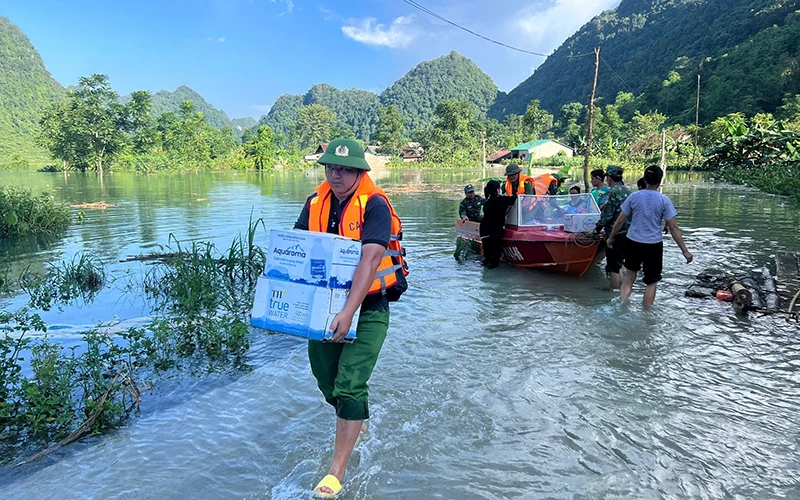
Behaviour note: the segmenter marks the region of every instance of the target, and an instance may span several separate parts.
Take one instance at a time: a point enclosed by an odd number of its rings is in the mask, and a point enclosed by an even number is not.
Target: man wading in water
[[[389,301],[396,301],[407,287],[405,279],[407,272],[400,243],[402,232],[401,222],[384,192],[376,186],[366,172],[370,170],[361,145],[351,139],[338,139],[330,142],[324,155],[317,161],[325,166],[326,180],[307,201],[294,227],[298,229],[335,234],[361,240],[362,258],[356,270],[345,307],[332,321],[330,329],[334,334],[331,342],[308,341],[308,353],[312,372],[327,402],[333,406],[337,414],[334,456],[329,472],[313,490],[317,498],[334,498],[341,490],[347,464],[360,432],[366,429],[364,421],[369,418],[368,401],[368,382],[386,336],[389,324]],[[350,344],[342,343],[351,326],[354,314],[361,308],[356,332],[357,338]]]

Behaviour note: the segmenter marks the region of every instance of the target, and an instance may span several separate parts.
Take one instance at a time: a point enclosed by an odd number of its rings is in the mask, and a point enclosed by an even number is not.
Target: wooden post
[[[600,47],[595,47],[594,51],[595,57],[595,67],[594,80],[590,100],[588,119],[587,141],[584,165],[584,180],[585,192],[590,192],[589,175],[589,168],[593,127],[594,102],[595,98],[597,82],[599,70],[599,61]]]
[[[699,130],[699,117],[700,95],[700,89],[701,77],[698,73],[697,80],[697,88],[696,111],[696,119],[695,124],[694,143],[692,160],[692,164],[690,166],[690,171],[692,171],[694,164],[695,166],[697,149]]]
[[[484,179],[486,177],[485,173],[486,165],[486,135],[485,131],[482,131],[482,175]]]

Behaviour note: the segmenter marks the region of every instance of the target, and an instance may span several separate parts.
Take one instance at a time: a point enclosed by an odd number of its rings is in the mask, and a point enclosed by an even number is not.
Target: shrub
[[[45,193],[35,197],[29,189],[10,186],[0,186],[0,237],[20,236],[30,234],[56,233],[65,229],[69,226],[71,217],[69,207],[62,203],[58,203]]]

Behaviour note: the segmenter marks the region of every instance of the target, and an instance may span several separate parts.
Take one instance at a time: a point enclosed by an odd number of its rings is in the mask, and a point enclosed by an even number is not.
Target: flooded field
[[[746,269],[772,265],[779,250],[800,250],[800,206],[795,202],[749,190],[705,184],[698,179],[673,177],[664,192],[673,199],[694,263],[687,266],[673,241],[665,242],[665,271],[655,308],[645,312],[640,305],[642,288],[635,288],[633,303],[621,307],[598,266],[579,279],[504,266],[492,271],[483,270],[478,257],[454,260],[455,222],[461,187],[482,177],[483,173],[395,171],[376,175],[378,184],[386,188],[405,226],[411,288],[393,308],[390,331],[371,383],[372,414],[369,434],[353,455],[343,498],[797,498],[800,494],[800,336],[780,318],[736,319],[729,304],[684,298],[684,290],[703,269]],[[295,338],[252,331],[247,371],[163,380],[143,396],[141,414],[110,435],[84,439],[33,464],[0,471],[0,498],[302,498],[327,470],[333,446],[334,415],[317,390],[307,362],[305,343]],[[52,192],[56,199],[78,206],[86,218],[62,236],[0,243],[0,259],[14,274],[29,266],[36,270],[87,249],[98,256],[117,280],[142,271],[143,264],[118,262],[128,257],[157,250],[173,237],[182,241],[209,240],[225,246],[255,218],[263,218],[267,228],[290,228],[322,174],[312,171],[258,175],[210,174],[165,176],[28,174],[0,173],[0,181]],[[82,329],[99,324],[140,324],[150,314],[144,302],[112,285],[89,303],[43,313],[51,338],[70,345]],[[7,309],[25,304],[23,296],[3,301]]]

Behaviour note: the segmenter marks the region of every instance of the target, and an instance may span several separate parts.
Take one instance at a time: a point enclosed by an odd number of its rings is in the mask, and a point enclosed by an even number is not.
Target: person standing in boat
[[[485,199],[475,194],[475,190],[473,184],[469,184],[464,187],[465,197],[461,202],[459,208],[459,216],[462,221],[467,221],[480,222],[482,218],[481,212]]]
[[[604,231],[607,239],[611,232],[622,211],[622,205],[631,193],[623,182],[623,168],[613,165],[608,167],[607,176],[610,188],[606,197],[607,201],[602,208],[600,218],[594,230],[598,233]],[[624,253],[627,240],[626,235],[630,222],[621,226],[618,232],[614,249],[606,243],[606,273],[608,273],[611,291],[621,287],[621,278],[620,273],[624,258]]]
[[[308,354],[312,372],[325,399],[335,410],[337,418],[333,462],[328,473],[313,490],[317,498],[334,498],[341,490],[346,467],[357,438],[369,416],[367,383],[374,369],[389,326],[389,302],[397,300],[406,287],[406,271],[400,242],[402,231],[401,223],[384,191],[377,187],[367,173],[371,169],[365,159],[363,147],[354,140],[341,138],[330,142],[325,153],[318,161],[325,169],[326,180],[307,201],[294,227],[298,229],[336,234],[360,240],[362,256],[354,275],[351,288],[343,310],[336,315],[330,326],[333,336],[330,342],[308,341]],[[360,309],[355,341],[348,344],[342,342],[350,328],[355,312]]]
[[[591,191],[591,195],[600,209],[606,201],[607,194],[611,188],[605,184],[606,173],[600,169],[596,169],[591,172],[591,183],[593,187]]]
[[[503,197],[499,181],[490,180],[484,189],[486,200],[484,204],[484,214],[480,224],[480,233],[484,256],[483,263],[489,270],[498,267],[502,250],[502,241],[506,215],[509,209],[517,200],[517,194]]]
[[[502,192],[509,196],[526,194],[530,195],[535,194],[534,182],[532,178],[526,175],[521,173],[522,171],[518,164],[512,163],[507,166],[505,170],[506,179],[503,184],[502,188]]]
[[[675,218],[677,213],[670,199],[658,191],[665,172],[659,167],[653,164],[645,170],[644,177],[647,188],[630,195],[622,205],[620,214],[608,238],[607,244],[609,248],[615,248],[618,243],[618,234],[627,223],[631,221],[627,236],[624,264],[627,270],[620,292],[620,301],[625,302],[629,299],[639,270],[643,270],[643,281],[646,286],[643,302],[645,306],[651,306],[655,300],[658,281],[662,280],[663,256],[663,242],[661,222],[666,221],[667,228],[682,252],[687,264],[693,262],[693,255],[688,251]]]

